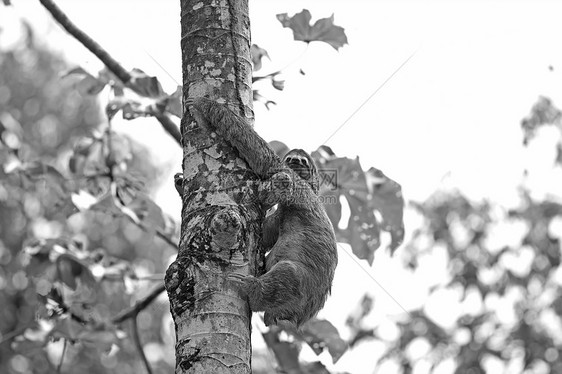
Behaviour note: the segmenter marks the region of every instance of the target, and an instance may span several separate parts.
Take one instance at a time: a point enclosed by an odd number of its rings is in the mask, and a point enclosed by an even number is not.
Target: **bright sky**
[[[530,157],[521,145],[522,136],[519,124],[539,95],[547,95],[562,104],[562,49],[558,48],[562,27],[558,17],[562,8],[562,3],[554,1],[320,1],[255,0],[250,2],[253,42],[268,50],[271,60],[259,73],[274,71],[291,63],[286,75],[286,89],[282,92],[263,91],[279,104],[268,111],[260,104],[256,104],[256,129],[268,140],[283,140],[291,146],[312,150],[321,144],[414,52],[413,57],[328,143],[338,155],[360,158],[364,167],[376,166],[403,185],[406,198],[422,199],[442,184],[443,177],[450,175],[446,182],[461,187],[474,197],[490,196],[510,204],[515,197],[514,186],[521,181],[521,174]],[[130,67],[138,67],[158,76],[171,91],[176,83],[148,55],[152,56],[176,81],[181,82],[178,3],[174,1],[130,0],[111,1],[59,0],[59,4],[75,22],[102,44],[120,61]],[[350,43],[338,52],[326,44],[313,42],[304,54],[305,43],[292,41],[291,31],[281,27],[274,15],[285,12],[291,15],[304,8],[310,9],[313,19],[335,15],[335,23],[345,28]],[[51,44],[59,45],[70,58],[95,70],[100,65],[97,60],[60,31],[49,36]],[[35,19],[43,15],[36,1],[18,0],[18,11]],[[149,142],[155,138],[152,123],[134,127],[136,136]],[[174,163],[177,153],[156,155]],[[304,77],[298,74],[300,67],[307,73]]]
[[[340,156],[359,157],[365,170],[374,165],[402,185],[406,199],[421,200],[441,186],[457,186],[474,198],[488,197],[505,204],[515,204],[523,169],[527,167],[531,171],[526,182],[540,194],[555,191],[554,184],[560,185],[561,175],[551,173],[556,133],[548,130],[528,149],[523,149],[520,122],[540,95],[551,97],[556,105],[562,106],[562,1],[325,1],[250,0],[253,42],[268,50],[271,59],[259,73],[274,71],[291,63],[283,93],[267,91],[278,104],[268,111],[260,104],[255,105],[257,131],[267,140],[282,140],[292,147],[315,150],[414,52],[413,58],[327,143]],[[141,1],[59,0],[59,4],[75,22],[128,67],[137,67],[159,76],[170,93],[175,87],[174,81],[148,57],[147,52],[181,83],[178,1]],[[347,255],[341,255],[333,296],[323,314],[340,325],[346,316],[334,305],[355,305],[367,288],[375,288],[377,313],[389,317],[403,312]],[[294,14],[305,8],[310,10],[314,20],[335,14],[335,24],[344,27],[350,43],[338,52],[328,45],[313,42],[303,56],[305,44],[292,41],[292,34],[276,20],[276,13]],[[406,275],[397,278],[397,265],[380,253],[375,261],[374,277],[406,309],[418,305],[422,286],[409,281]],[[153,146],[155,158],[169,165],[171,175],[180,169],[181,150],[160,131],[155,121],[143,120],[123,124],[120,129],[134,129],[135,138]],[[77,63],[99,67],[97,60],[60,31],[49,37],[50,44],[57,45]],[[170,186],[158,195],[159,203],[179,218],[179,200]],[[19,0],[17,10],[38,22],[43,15],[37,1]],[[344,358],[338,367],[341,371],[353,367],[352,360]],[[298,74],[300,67],[307,73],[304,77]],[[373,357],[367,350],[362,357]]]

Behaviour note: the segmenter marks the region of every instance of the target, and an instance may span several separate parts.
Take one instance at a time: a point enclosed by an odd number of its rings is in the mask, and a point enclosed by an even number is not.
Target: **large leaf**
[[[57,257],[56,262],[57,275],[62,282],[68,286],[71,290],[76,291],[78,285],[77,281],[80,281],[84,285],[92,289],[96,287],[94,278],[90,270],[85,263],[72,254],[70,253],[64,253]]]
[[[253,66],[253,71],[257,71],[261,69],[262,65],[262,58],[266,56],[269,60],[269,56],[267,52],[264,48],[262,48],[255,44],[252,44],[250,50]]]
[[[128,208],[132,209],[135,213],[143,222],[149,230],[165,229],[166,223],[162,210],[149,196],[140,193],[136,195],[134,200],[128,206]]]
[[[331,356],[334,363],[338,361],[341,356],[346,352],[348,345],[340,336],[338,330],[328,321],[315,318],[304,324],[298,334],[298,336],[308,344],[317,355],[323,352],[324,348],[327,348]]]
[[[283,341],[280,338],[280,333],[281,329],[275,327],[268,329],[270,330],[262,334],[264,340],[267,345],[274,353],[280,367],[284,372],[291,373],[301,373],[302,371],[300,363],[298,358],[300,350],[299,346],[293,342]]]
[[[372,197],[371,204],[382,216],[382,229],[391,234],[391,242],[389,247],[392,252],[403,242],[404,236],[404,228],[403,219],[404,201],[400,185],[386,176],[383,172],[375,168],[371,167],[366,173],[368,186]]]
[[[148,75],[138,68],[134,68],[131,72],[132,79],[129,85],[135,92],[141,96],[153,98],[157,98],[161,97],[165,94],[160,83],[156,77]]]
[[[307,9],[303,9],[300,13],[295,14],[293,17],[289,17],[286,13],[276,15],[283,27],[287,27],[293,30],[294,39],[308,43],[314,41],[321,41],[327,43],[337,50],[348,42],[343,27],[334,25],[334,16],[317,20],[314,25],[310,25],[311,15]]]
[[[329,217],[332,221],[338,240],[350,244],[353,252],[358,258],[365,259],[371,264],[374,259],[374,252],[380,245],[380,229],[371,204],[371,200],[365,174],[361,166],[358,158],[354,159],[334,157],[332,150],[326,151],[325,147],[313,153],[320,171],[320,194]],[[346,229],[339,229],[342,207],[339,200],[343,196],[351,209]]]

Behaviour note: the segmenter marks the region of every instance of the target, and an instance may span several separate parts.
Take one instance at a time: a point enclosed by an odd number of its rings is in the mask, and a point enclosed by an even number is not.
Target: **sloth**
[[[270,251],[266,256],[265,272],[262,276],[243,275],[236,273],[229,274],[229,279],[239,282],[252,311],[264,311],[265,325],[277,324],[281,321],[286,321],[298,327],[316,315],[323,306],[330,291],[337,263],[337,246],[333,227],[318,197],[318,170],[311,156],[301,149],[292,149],[281,160],[269,146],[246,121],[225,106],[205,98],[189,98],[186,103],[198,125],[215,132],[234,147],[260,179],[267,181],[265,193],[260,192],[260,199],[265,200],[264,206],[278,205],[274,213],[266,216],[262,226],[262,245]]]

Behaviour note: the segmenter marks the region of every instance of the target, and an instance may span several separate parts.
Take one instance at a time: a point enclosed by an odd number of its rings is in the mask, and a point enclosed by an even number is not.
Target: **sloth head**
[[[283,160],[286,166],[290,168],[302,179],[308,182],[311,187],[315,193],[318,193],[318,171],[314,161],[308,153],[301,149],[293,149],[288,152],[285,156]]]

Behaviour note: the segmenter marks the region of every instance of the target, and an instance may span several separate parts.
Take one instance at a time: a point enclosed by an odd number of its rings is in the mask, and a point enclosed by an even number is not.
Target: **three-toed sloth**
[[[269,181],[267,191],[261,197],[267,200],[267,205],[278,204],[276,211],[265,218],[262,231],[263,244],[266,249],[271,248],[266,257],[266,272],[258,277],[241,275],[236,272],[229,277],[242,283],[243,290],[247,296],[252,311],[265,311],[264,319],[267,326],[282,320],[291,322],[298,327],[311,318],[322,308],[330,291],[337,262],[337,246],[333,227],[318,197],[318,170],[312,158],[304,150],[294,149],[286,154],[282,161],[269,146],[244,119],[234,113],[225,106],[205,98],[190,98],[186,103],[197,123],[220,135],[235,148],[253,171],[263,180]]]

